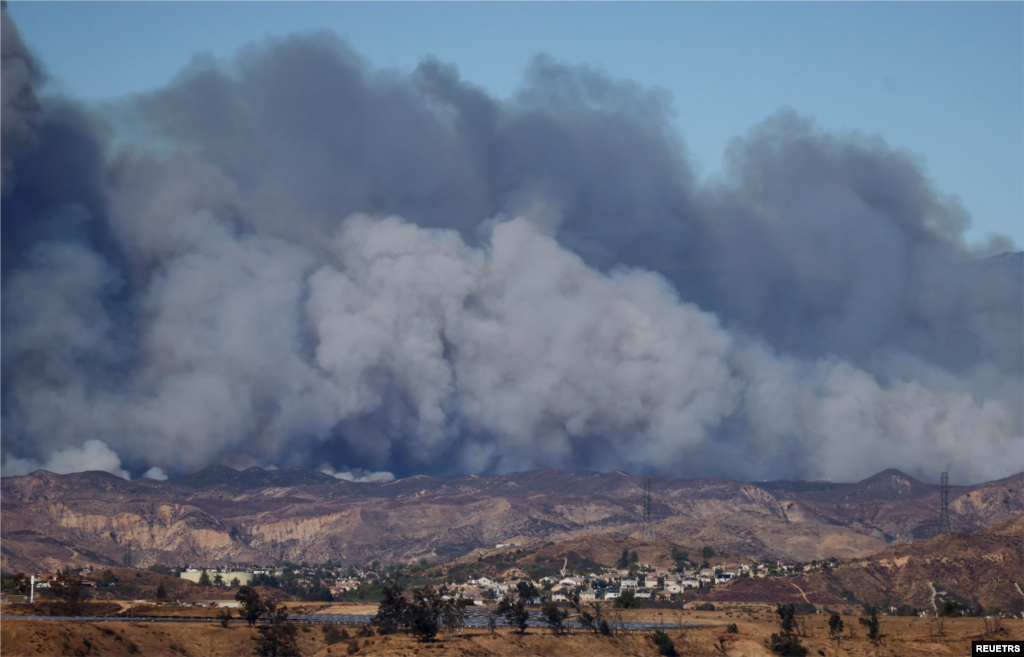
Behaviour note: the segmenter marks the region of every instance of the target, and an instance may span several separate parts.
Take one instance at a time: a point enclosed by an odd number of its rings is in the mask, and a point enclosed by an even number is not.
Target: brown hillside
[[[3,479],[0,554],[3,570],[41,571],[67,565],[118,565],[129,543],[137,564],[208,565],[236,562],[264,564],[282,560],[360,564],[424,558],[441,563],[502,542],[537,548],[549,542],[582,540],[584,545],[601,536],[616,540],[638,537],[644,479],[623,473],[568,472],[550,469],[483,477],[467,476],[442,479],[418,476],[382,484],[355,484],[303,469],[268,471],[257,468],[241,471],[217,466],[175,481],[124,480],[105,473],[52,474],[44,471]],[[747,483],[718,479],[652,478],[653,511],[659,545],[708,546],[735,556],[802,560],[868,556],[898,540],[935,534],[939,487],[891,470],[857,483],[783,481]],[[1024,513],[1024,473],[1000,481],[951,488],[951,515],[956,530],[971,531]]]

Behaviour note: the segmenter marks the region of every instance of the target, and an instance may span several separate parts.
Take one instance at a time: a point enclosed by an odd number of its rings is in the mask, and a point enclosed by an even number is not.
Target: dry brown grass
[[[253,630],[237,624],[225,629],[214,623],[72,623],[43,621],[5,620],[0,630],[0,651],[6,656],[73,655],[89,645],[88,655],[117,656],[131,654],[128,647],[134,643],[138,655],[176,657],[223,657],[252,654]],[[462,638],[439,637],[437,642],[423,644],[406,635],[380,636],[352,639],[328,646],[319,627],[312,626],[298,633],[303,657],[347,655],[350,643],[359,646],[356,655],[424,657],[431,655],[448,655],[490,657],[614,657],[630,655],[656,655],[656,649],[643,632],[607,638],[580,633],[556,637],[545,630],[531,629],[524,637],[502,630],[491,636],[484,630],[471,630]],[[946,621],[944,636],[938,636],[934,621],[928,619],[887,617],[881,618],[882,640],[876,644],[868,641],[855,616],[844,616],[847,628],[854,627],[854,637],[845,632],[839,645],[827,638],[826,617],[822,615],[805,616],[809,636],[803,639],[812,656],[882,657],[957,656],[970,653],[970,640],[981,638],[986,629],[982,618],[962,618]],[[683,631],[668,631],[682,656],[769,657],[764,643],[777,628],[770,609],[756,605],[739,605],[715,612],[639,610],[624,614],[625,620],[657,620],[705,623],[713,627]],[[998,638],[1024,640],[1024,623],[1005,620]],[[725,634],[726,623],[737,623],[739,634]]]

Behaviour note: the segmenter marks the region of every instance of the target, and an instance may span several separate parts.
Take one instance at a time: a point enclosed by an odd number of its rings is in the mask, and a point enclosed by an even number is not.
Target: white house
[[[638,580],[635,578],[630,578],[626,577],[621,579],[620,584],[622,589],[636,589],[638,586]]]
[[[223,585],[229,585],[233,580],[237,578],[240,584],[246,586],[251,584],[253,580],[253,574],[248,572],[237,571],[219,573],[222,579]],[[202,572],[197,572],[185,571],[180,574],[181,578],[198,583],[202,575]],[[206,572],[212,583],[218,573],[211,571]]]

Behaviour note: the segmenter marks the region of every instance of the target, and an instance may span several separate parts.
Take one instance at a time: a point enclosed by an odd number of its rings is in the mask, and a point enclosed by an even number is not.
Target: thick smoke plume
[[[536,58],[515,97],[500,101],[459,78],[454,68],[427,59],[411,74],[372,70],[334,36],[322,34],[274,40],[247,49],[228,64],[196,60],[167,88],[97,109],[48,95],[5,10],[3,14],[3,473],[91,468],[162,478],[214,464],[313,467],[348,480],[379,480],[413,473],[492,472],[543,466],[697,475],[855,479],[892,466],[929,478],[952,463],[960,480],[1004,477],[1009,460],[1019,466],[1022,436],[1022,278],[1020,257],[988,258],[1010,246],[1005,238],[971,247],[962,239],[971,219],[956,198],[935,190],[917,160],[873,137],[829,134],[790,110],[769,118],[729,145],[727,170],[713,182],[696,181],[672,122],[670,98],[589,69]]]

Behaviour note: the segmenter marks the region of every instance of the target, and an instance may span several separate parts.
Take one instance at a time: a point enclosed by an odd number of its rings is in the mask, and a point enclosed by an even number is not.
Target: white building
[[[253,578],[253,573],[237,571],[219,573],[222,579],[223,585],[229,585],[234,579],[238,579],[240,585],[251,585]],[[180,577],[187,580],[198,583],[203,573],[190,571],[181,572]],[[212,583],[218,573],[211,571],[206,571],[211,583]]]

